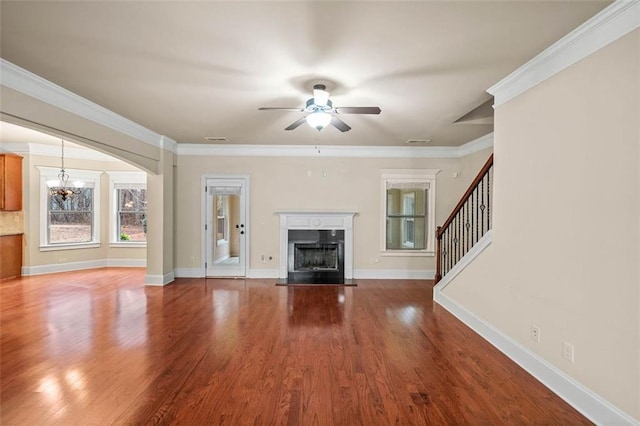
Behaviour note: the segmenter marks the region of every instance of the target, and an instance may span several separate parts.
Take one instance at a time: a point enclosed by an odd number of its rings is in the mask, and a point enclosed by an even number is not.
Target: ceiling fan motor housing
[[[315,104],[315,98],[310,98],[306,103],[305,109],[304,110],[311,113],[316,112],[324,112],[331,113],[333,109],[332,102],[331,100],[327,100],[327,104],[324,106],[322,106]]]

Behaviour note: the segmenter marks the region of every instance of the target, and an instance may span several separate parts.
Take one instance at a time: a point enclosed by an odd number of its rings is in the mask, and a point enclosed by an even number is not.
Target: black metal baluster
[[[483,236],[484,234],[484,211],[485,207],[484,202],[484,176],[481,180],[480,184],[481,192],[481,201],[482,203],[480,207],[481,211],[481,232]]]
[[[492,229],[491,228],[491,214],[490,210],[491,200],[490,192],[491,178],[491,173],[493,169],[494,168],[492,168],[488,170],[487,175],[487,212],[488,226],[488,230]]]

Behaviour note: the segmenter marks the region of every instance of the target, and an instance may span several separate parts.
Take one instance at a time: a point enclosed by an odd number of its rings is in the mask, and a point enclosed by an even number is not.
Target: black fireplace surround
[[[322,284],[344,284],[344,230],[288,230],[288,268],[287,283]]]

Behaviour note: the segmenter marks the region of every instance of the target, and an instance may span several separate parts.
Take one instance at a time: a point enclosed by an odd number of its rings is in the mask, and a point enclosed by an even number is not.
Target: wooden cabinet
[[[8,153],[0,154],[0,210],[9,211],[17,211],[22,210],[22,157],[18,155]]]
[[[6,235],[0,236],[0,280],[11,278],[20,277],[21,275],[22,259],[22,234],[16,234],[14,235]]]

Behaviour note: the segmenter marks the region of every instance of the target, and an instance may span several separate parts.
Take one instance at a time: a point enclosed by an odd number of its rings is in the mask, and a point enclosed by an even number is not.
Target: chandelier
[[[58,180],[48,180],[46,183],[49,188],[50,196],[60,196],[63,201],[79,193],[79,189],[84,186],[84,182],[80,181],[73,181],[73,188],[69,187],[68,183],[69,181],[69,175],[66,173],[64,165],[64,140],[61,138],[61,169],[57,176]]]

